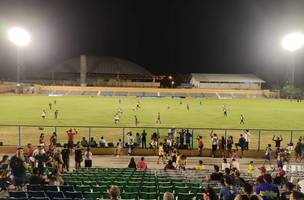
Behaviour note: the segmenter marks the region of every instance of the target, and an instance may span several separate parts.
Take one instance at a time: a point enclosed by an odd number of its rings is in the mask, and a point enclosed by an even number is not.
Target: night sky
[[[67,59],[83,54],[121,57],[130,60],[143,66],[153,73],[162,74],[199,72],[210,73],[255,73],[263,78],[271,80],[283,79],[288,71],[289,55],[281,47],[280,41],[282,36],[291,31],[304,31],[304,1],[282,0],[212,0],[208,1],[198,0],[86,0],[79,1],[72,0],[0,0],[0,77],[7,76],[15,77],[16,48],[7,40],[6,31],[10,26],[19,25],[30,31],[32,36],[32,44],[24,50],[24,62],[27,69],[35,71],[47,69]],[[303,76],[304,54],[304,49],[295,56],[298,77]]]

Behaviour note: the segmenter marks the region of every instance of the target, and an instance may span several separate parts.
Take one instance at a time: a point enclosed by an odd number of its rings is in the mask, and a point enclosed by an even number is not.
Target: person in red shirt
[[[144,169],[142,170],[147,171],[147,164],[145,160],[144,161],[144,157],[141,157],[141,159],[142,160],[138,161],[137,166],[138,169]]]
[[[76,129],[74,129],[74,133],[72,129],[70,129],[67,131],[68,141],[68,145],[69,149],[73,149],[74,145],[74,140],[75,136],[77,133]]]

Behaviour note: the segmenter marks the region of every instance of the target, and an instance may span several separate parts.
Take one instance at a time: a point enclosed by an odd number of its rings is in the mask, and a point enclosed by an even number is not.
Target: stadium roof
[[[134,63],[130,61],[119,58],[107,56],[86,56],[87,62],[87,69],[88,73],[112,74],[116,74],[118,73],[122,74],[135,75],[147,75],[152,76],[152,73],[151,73],[141,66]],[[80,57],[76,57],[71,59],[67,60],[60,64],[54,67],[54,72],[75,73],[79,73],[80,71]]]
[[[265,81],[257,77],[256,75],[252,74],[208,74],[196,73],[192,73],[191,76],[193,78],[197,81],[204,82],[221,82],[240,83],[264,83]]]

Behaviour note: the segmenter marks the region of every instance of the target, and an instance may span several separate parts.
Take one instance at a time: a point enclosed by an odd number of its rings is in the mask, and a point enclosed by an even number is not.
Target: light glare
[[[282,42],[282,47],[286,50],[292,52],[293,52],[303,47],[304,43],[304,35],[302,33],[298,32],[292,32],[294,33],[290,33],[283,37]]]
[[[8,33],[8,37],[10,41],[14,43],[16,45],[20,47],[26,46],[29,45],[29,44],[31,40],[30,35],[25,29],[18,27],[14,27],[10,29],[9,29]]]

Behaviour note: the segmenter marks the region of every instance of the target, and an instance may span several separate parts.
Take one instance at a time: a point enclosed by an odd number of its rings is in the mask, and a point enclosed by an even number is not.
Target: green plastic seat
[[[98,198],[102,198],[100,197],[102,196],[100,192],[84,192],[84,196],[86,199],[90,199],[95,200]]]
[[[138,199],[138,192],[124,192],[121,194],[121,198],[124,199]]]
[[[140,199],[158,199],[158,196],[156,192],[140,192],[139,197],[140,195]]]
[[[174,191],[176,194],[183,193],[189,193],[190,189],[189,187],[183,187],[176,186],[174,187]]]
[[[140,186],[139,185],[137,186],[131,186],[127,185],[124,187],[124,191],[127,192],[137,192],[138,193]]]
[[[76,189],[77,191],[81,191],[82,193],[87,192],[91,192],[91,186],[87,185],[76,185]]]
[[[177,195],[177,200],[190,200],[194,198],[194,194],[192,193],[180,193],[178,194]]]
[[[160,193],[171,192],[173,192],[173,187],[171,186],[158,186],[158,189]]]
[[[108,187],[104,185],[103,186],[97,185],[99,186],[92,186],[93,193],[94,192],[99,192],[104,193],[102,192],[107,192]]]

